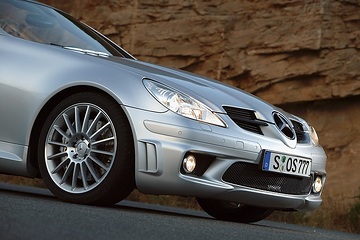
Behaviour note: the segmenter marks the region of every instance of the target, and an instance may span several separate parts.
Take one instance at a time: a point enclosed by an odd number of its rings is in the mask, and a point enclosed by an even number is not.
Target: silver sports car
[[[36,2],[16,0],[0,0],[0,173],[34,178],[41,177],[53,194],[65,201],[84,204],[113,204],[125,198],[136,188],[142,193],[193,196],[207,213],[219,219],[241,222],[254,222],[265,218],[274,210],[313,210],[322,203],[321,195],[326,177],[326,156],[313,127],[303,120],[238,89],[198,75],[139,61],[113,42],[98,32],[63,12]]]

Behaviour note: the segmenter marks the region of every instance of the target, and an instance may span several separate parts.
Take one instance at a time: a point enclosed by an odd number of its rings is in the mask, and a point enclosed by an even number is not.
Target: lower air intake
[[[289,175],[267,172],[260,170],[258,165],[238,162],[230,166],[224,174],[222,178],[225,182],[248,187],[275,192],[289,194],[300,195],[309,193],[311,189],[313,181],[313,176],[306,178],[295,176],[289,176]]]

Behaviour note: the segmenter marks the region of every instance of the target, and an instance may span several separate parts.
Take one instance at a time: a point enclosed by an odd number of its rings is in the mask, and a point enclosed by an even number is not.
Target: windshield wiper
[[[98,51],[84,49],[73,47],[66,47],[66,46],[62,48],[66,49],[76,52],[85,54],[93,56],[108,57],[110,56],[110,54]]]
[[[64,46],[58,44],[52,43],[49,44],[52,45],[56,46],[72,51],[79,53],[85,54],[93,56],[108,57],[110,56],[110,54],[98,51],[91,50],[79,48],[76,47]]]

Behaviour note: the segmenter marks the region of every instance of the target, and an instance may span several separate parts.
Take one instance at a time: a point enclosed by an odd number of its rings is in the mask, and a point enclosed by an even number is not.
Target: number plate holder
[[[273,172],[291,175],[305,177],[310,177],[312,164],[312,159],[296,156],[280,153],[265,150],[263,155],[262,168],[263,171]]]

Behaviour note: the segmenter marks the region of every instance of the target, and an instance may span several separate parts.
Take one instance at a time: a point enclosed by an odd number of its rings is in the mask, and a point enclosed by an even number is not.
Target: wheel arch
[[[42,124],[45,120],[49,111],[51,111],[61,100],[66,98],[78,92],[94,92],[101,93],[108,96],[118,103],[120,108],[120,103],[118,99],[116,99],[104,90],[91,86],[75,86],[68,88],[64,89],[53,96],[49,99],[39,112],[35,120],[31,130],[29,142],[29,150],[27,158],[28,166],[28,171],[32,177],[41,177],[39,172],[37,150],[38,145],[38,141],[40,134]],[[128,126],[132,134],[131,135],[134,139],[132,127],[129,121],[128,116],[125,112],[127,118]],[[135,147],[133,143],[133,152]],[[132,142],[134,142],[132,138]]]

